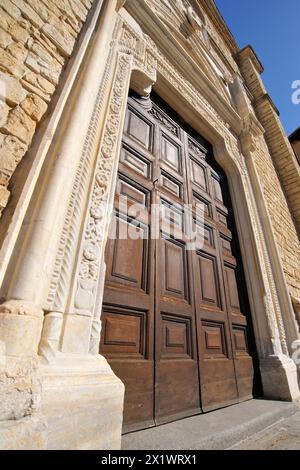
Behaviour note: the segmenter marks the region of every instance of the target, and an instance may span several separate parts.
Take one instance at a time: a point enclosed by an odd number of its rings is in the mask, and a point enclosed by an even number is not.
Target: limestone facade
[[[299,340],[300,266],[299,225],[299,166],[260,78],[261,66],[250,46],[240,52],[212,0],[93,0],[56,0],[37,2],[33,0],[1,0],[0,37],[2,49],[0,64],[2,91],[1,135],[2,209],[6,206],[8,198],[7,182],[12,175],[11,196],[0,223],[1,298],[0,317],[1,377],[0,442],[1,448],[106,449],[120,448],[124,387],[99,352],[102,296],[105,272],[104,252],[110,218],[108,209],[114,196],[117,170],[128,92],[130,87],[144,97],[153,89],[198,132],[212,144],[215,158],[227,174],[240,242],[251,309],[264,393],[266,397],[287,400],[299,400],[298,370],[292,359],[295,341]],[[28,153],[15,173],[15,168],[28,149]]]

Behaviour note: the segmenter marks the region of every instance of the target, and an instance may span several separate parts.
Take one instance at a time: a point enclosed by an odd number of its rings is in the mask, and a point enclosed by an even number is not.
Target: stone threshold
[[[122,440],[122,450],[223,450],[227,449],[283,419],[291,416],[300,410],[299,404],[288,402],[259,399],[254,399],[211,412],[195,416],[144,430],[123,435]]]

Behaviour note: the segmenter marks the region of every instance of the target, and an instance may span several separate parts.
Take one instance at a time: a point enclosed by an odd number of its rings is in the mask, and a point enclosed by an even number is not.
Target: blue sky
[[[300,125],[300,104],[296,105],[292,103],[291,98],[292,92],[291,85],[294,80],[300,80],[300,0],[215,0],[217,5],[241,49],[248,44],[252,45],[263,65],[265,70],[262,77],[268,92],[279,110],[281,120],[288,135]]]

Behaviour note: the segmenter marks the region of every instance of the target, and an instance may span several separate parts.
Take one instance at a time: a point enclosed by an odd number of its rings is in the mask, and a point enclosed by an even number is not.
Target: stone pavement
[[[122,439],[122,450],[207,450],[213,449],[217,450],[230,449],[300,449],[300,408],[299,404],[268,400],[256,399],[235,405],[212,412],[177,421],[145,430],[124,435]]]
[[[284,418],[260,432],[252,436],[231,448],[234,450],[300,450],[300,410],[290,417]]]

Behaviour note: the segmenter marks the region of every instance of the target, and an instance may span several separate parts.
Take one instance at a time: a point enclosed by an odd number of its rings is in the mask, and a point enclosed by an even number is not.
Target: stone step
[[[152,428],[123,435],[122,440],[122,450],[224,450],[259,432],[282,419],[293,415],[300,410],[299,404],[294,403],[261,399],[254,399],[245,402],[211,412],[195,416],[159,426]]]

